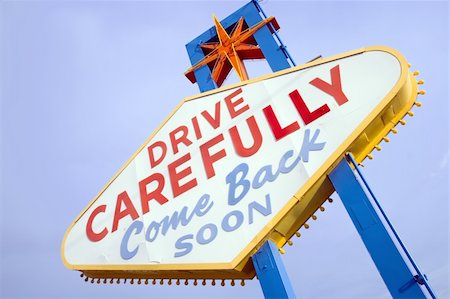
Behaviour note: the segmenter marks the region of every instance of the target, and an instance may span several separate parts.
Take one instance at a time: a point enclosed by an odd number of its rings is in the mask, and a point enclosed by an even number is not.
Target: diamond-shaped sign
[[[403,56],[396,51],[385,47],[372,47],[321,60],[183,100],[71,225],[66,234],[62,246],[62,256],[66,267],[82,271],[89,277],[100,278],[252,278],[255,274],[250,258],[266,239],[271,239],[281,248],[334,191],[326,176],[347,151],[352,152],[358,162],[362,161],[411,108],[417,95],[417,86]]]

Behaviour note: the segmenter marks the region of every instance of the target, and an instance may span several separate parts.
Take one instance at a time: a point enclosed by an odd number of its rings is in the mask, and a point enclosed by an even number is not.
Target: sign
[[[187,278],[220,279],[252,278],[255,274],[249,258],[267,239],[271,239],[281,248],[313,214],[334,191],[326,176],[347,152],[352,152],[357,162],[363,161],[377,145],[406,115],[417,97],[417,84],[403,56],[395,50],[384,47],[371,47],[357,50],[209,92],[183,100],[160,126],[77,218],[67,231],[62,246],[62,259],[68,268],[82,271],[90,278]]]

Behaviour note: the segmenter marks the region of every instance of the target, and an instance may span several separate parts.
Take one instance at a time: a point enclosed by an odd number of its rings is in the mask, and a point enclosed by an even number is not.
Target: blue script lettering
[[[137,231],[133,234],[138,234],[142,231],[143,227],[143,222],[139,221],[134,221],[127,230],[122,240],[120,248],[121,257],[125,260],[129,260],[137,254],[139,246],[138,246],[134,249],[131,251],[128,250],[128,242],[130,238],[133,231]]]
[[[254,220],[253,211],[256,210],[261,214],[265,216],[267,216],[271,214],[272,213],[270,197],[270,194],[266,194],[265,198],[266,202],[266,206],[265,207],[257,202],[255,201],[249,204],[249,224],[252,224]]]
[[[230,232],[235,230],[241,226],[243,222],[243,217],[244,217],[242,212],[238,210],[234,210],[229,213],[223,218],[222,223],[221,225],[223,230],[227,232]],[[233,225],[230,224],[230,220],[231,216],[234,216],[236,219],[235,224]]]
[[[182,237],[177,240],[175,245],[176,249],[183,250],[181,251],[175,252],[175,257],[180,257],[185,255],[191,252],[193,248],[193,246],[192,244],[188,242],[183,242],[194,238],[193,234],[189,234]]]
[[[317,143],[316,142],[318,136],[321,130],[317,129],[316,130],[311,140],[310,137],[310,131],[308,128],[305,132],[305,133],[301,150],[300,155],[301,159],[305,162],[309,162],[309,152],[312,151],[318,151],[323,149],[326,143],[325,142]]]
[[[305,163],[309,161],[309,151],[319,151],[323,149],[326,143],[324,142],[318,143],[316,142],[320,132],[317,128],[312,138],[310,138],[310,131],[308,128],[305,132],[301,149],[299,154],[289,165],[288,160],[293,157],[293,150],[287,151],[281,158],[278,165],[278,168],[274,172],[272,165],[266,165],[257,171],[251,185],[253,189],[259,189],[266,183],[275,181],[281,172],[284,174],[291,172],[298,164],[302,159]],[[235,205],[242,200],[250,189],[250,181],[246,177],[250,167],[245,163],[241,163],[230,172],[226,177],[226,182],[229,186],[228,193],[228,205]]]
[[[261,168],[256,174],[253,181],[252,186],[253,189],[258,189],[263,186],[266,182],[272,182],[277,178],[278,174],[278,172],[274,173],[272,171],[272,166],[270,165],[266,165]]]
[[[222,230],[227,233],[234,231],[240,228],[244,221],[244,214],[238,210],[233,210],[224,216],[221,223]],[[196,242],[201,245],[205,245],[213,242],[219,233],[217,224],[209,223],[201,227],[197,233],[195,239]],[[266,193],[265,200],[265,206],[256,202],[251,202],[248,206],[248,223],[251,224],[254,222],[254,211],[258,211],[261,215],[266,216],[270,215],[272,212],[270,195]],[[194,248],[194,234],[188,234],[181,237],[176,241],[175,246],[179,251],[175,252],[174,257],[181,257],[190,253]],[[235,220],[231,221],[233,217]],[[209,231],[209,233],[205,232]]]
[[[250,182],[245,178],[248,172],[249,168],[246,163],[241,163],[230,173],[227,175],[226,180],[227,184],[230,184],[228,199],[228,204],[233,205],[237,204],[246,194],[248,191],[250,186]],[[238,192],[240,188],[240,193],[236,194],[237,190]],[[233,190],[233,194],[230,194],[231,190]]]
[[[170,229],[176,231],[179,225],[186,226],[190,223],[194,216],[201,217],[205,215],[213,207],[213,201],[210,200],[210,194],[204,194],[197,202],[190,214],[188,212],[188,207],[184,206],[180,211],[176,211],[170,216],[165,216],[160,222],[156,221],[152,221],[148,226],[145,232],[145,241],[152,242],[156,240],[160,231],[164,237]],[[120,249],[122,258],[126,260],[133,258],[137,253],[139,248],[137,247],[131,251],[128,250],[128,244],[132,234],[137,235],[143,231],[143,221],[137,220],[130,225],[125,233],[121,243],[121,249]],[[187,248],[180,245],[182,249],[189,250],[190,252],[189,245]]]
[[[216,238],[218,230],[216,225],[211,223],[207,224],[206,224],[199,229],[201,230],[198,231],[196,239],[199,244],[204,245],[208,244]],[[209,236],[210,237],[205,237],[205,231],[208,230],[210,231]]]
[[[209,211],[213,205],[213,203],[210,199],[210,194],[204,194],[198,201],[191,213],[187,215],[188,211],[188,207],[186,206],[183,207],[180,212],[176,211],[170,216],[166,216],[159,222],[153,222],[149,224],[146,235],[146,240],[150,242],[154,241],[157,237],[160,229],[162,235],[165,236],[169,230],[169,229],[176,230],[179,225],[185,226],[190,223],[194,215],[201,217],[205,215]],[[151,230],[156,231],[152,237],[151,235]]]

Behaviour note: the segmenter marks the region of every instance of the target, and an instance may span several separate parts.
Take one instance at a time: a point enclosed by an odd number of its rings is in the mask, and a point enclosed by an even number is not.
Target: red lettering
[[[101,205],[94,209],[94,210],[89,217],[86,226],[86,233],[88,237],[92,242],[96,242],[101,240],[106,236],[108,232],[107,228],[105,228],[99,233],[94,232],[92,228],[92,225],[95,217],[100,213],[106,212],[105,211],[107,206],[105,205]]]
[[[310,111],[306,105],[306,104],[298,91],[299,90],[295,90],[289,94],[290,97],[301,117],[306,125],[317,119],[330,111],[330,108],[325,104],[320,107],[312,112],[310,112]]]
[[[232,118],[234,118],[239,115],[248,110],[249,110],[249,106],[247,105],[243,106],[238,109],[237,110],[237,106],[243,103],[244,103],[244,101],[242,97],[238,98],[237,100],[233,102],[232,99],[236,96],[242,93],[242,88],[240,88],[235,91],[229,95],[224,98],[225,102],[231,117]]]
[[[214,118],[210,115],[208,111],[204,110],[205,111],[201,112],[202,115],[213,128],[216,129],[220,126],[220,107],[220,102],[217,102],[215,105],[215,114]]]
[[[138,218],[139,216],[133,204],[126,191],[124,191],[118,195],[116,202],[115,212],[113,221],[112,232],[116,231],[118,227],[119,221],[120,220],[125,217],[129,215],[134,220]],[[121,211],[122,203],[123,203],[125,207],[125,209]]]
[[[273,133],[276,140],[277,141],[294,132],[300,128],[299,124],[296,121],[287,126],[283,128],[281,126],[271,106],[270,105],[264,108],[263,107],[263,112]]]
[[[165,143],[161,141],[157,141],[148,147],[148,152],[150,163],[150,167],[153,168],[161,163],[165,157],[165,156],[167,152],[167,147]],[[155,159],[155,156],[154,151],[156,148],[160,148],[161,150],[159,158]]]
[[[154,199],[161,205],[165,204],[168,200],[162,193],[164,187],[165,181],[163,175],[159,173],[155,173],[141,181],[139,183],[140,196],[143,214],[149,213],[149,201]],[[157,186],[155,190],[149,193],[147,191],[147,185],[153,182],[157,182]]]
[[[202,158],[208,179],[214,176],[215,176],[215,171],[213,165],[213,163],[226,156],[226,153],[224,149],[222,149],[219,151],[211,155],[209,151],[210,148],[220,142],[224,140],[223,134],[220,134],[200,146],[200,150]]]
[[[186,177],[192,173],[191,167],[185,168],[178,172],[177,171],[177,167],[190,160],[191,156],[189,153],[176,160],[168,165],[168,170],[170,178],[174,198],[180,195],[194,187],[197,186],[197,180],[194,178],[182,185],[180,185],[180,180]]]
[[[169,133],[170,138],[173,152],[174,154],[178,153],[178,144],[182,142],[185,146],[189,146],[193,143],[187,138],[188,130],[187,126],[183,125],[177,128]],[[176,136],[177,132],[178,133],[181,132],[181,136],[177,137]]]
[[[199,140],[202,136],[199,126],[197,117],[195,115],[191,120],[194,130],[195,134],[197,140]]]
[[[251,147],[246,148],[243,144],[242,139],[237,128],[237,126],[233,126],[229,131],[234,146],[237,154],[243,157],[248,157],[254,155],[258,151],[262,144],[262,137],[261,133],[254,116],[250,116],[246,121],[248,125],[253,138],[253,143]]]
[[[338,104],[340,106],[347,102],[348,100],[346,96],[343,92],[341,84],[340,69],[338,64],[330,70],[331,78],[331,84],[328,83],[319,78],[316,78],[310,82],[310,84],[321,90],[326,93],[332,96]]]

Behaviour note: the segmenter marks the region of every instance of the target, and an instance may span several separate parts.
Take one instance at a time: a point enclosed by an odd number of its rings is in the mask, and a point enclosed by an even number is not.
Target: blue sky
[[[190,65],[184,45],[213,24],[211,15],[215,13],[220,20],[248,2],[239,1],[1,1],[0,6],[1,175],[0,200],[1,230],[0,297],[5,298],[214,298],[263,298],[256,278],[243,287],[93,285],[85,283],[78,274],[65,268],[60,260],[60,246],[65,231],[73,220],[178,103],[184,98],[199,92],[182,74]],[[448,144],[448,1],[353,2],[273,1],[262,1],[265,12],[276,17],[281,27],[280,35],[298,65],[320,55],[325,57],[370,45],[388,45],[401,51],[425,82],[426,95],[420,97],[424,107],[414,109],[415,115],[371,160],[365,163],[364,173],[406,245],[440,297],[449,298],[448,239],[449,215],[448,174],[449,149]],[[292,247],[287,248],[283,259],[298,298],[383,298],[389,295],[341,203],[335,200]],[[270,72],[263,63],[250,63],[250,77]],[[232,75],[227,84],[237,79]]]

